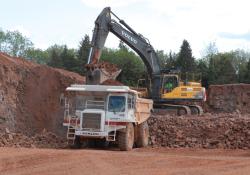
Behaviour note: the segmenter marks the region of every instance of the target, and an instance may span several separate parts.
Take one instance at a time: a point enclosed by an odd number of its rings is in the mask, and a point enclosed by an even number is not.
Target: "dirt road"
[[[155,174],[159,175],[163,174],[176,175],[236,175],[250,175],[250,152],[241,150],[211,150],[169,149],[158,149],[154,148],[140,149],[136,149],[130,152],[125,152],[106,150],[60,150],[46,149],[4,148],[0,148],[0,175],[27,175],[31,174],[42,175],[82,175],[89,174],[97,175],[112,174],[116,175],[121,174]]]

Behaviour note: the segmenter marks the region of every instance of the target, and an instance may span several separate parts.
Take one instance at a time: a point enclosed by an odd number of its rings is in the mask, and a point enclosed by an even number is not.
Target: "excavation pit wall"
[[[210,85],[208,90],[207,107],[207,111],[212,112],[231,112],[250,113],[250,84],[227,84],[225,85]]]
[[[47,66],[34,63],[21,58],[12,57],[3,53],[0,53],[0,133],[5,131],[5,127],[11,132],[23,134],[28,136],[32,136],[43,131],[44,129],[55,134],[65,136],[65,127],[62,127],[64,106],[63,103],[63,97],[66,87],[76,83],[84,83],[84,77],[81,76],[75,73],[59,69],[55,69]]]

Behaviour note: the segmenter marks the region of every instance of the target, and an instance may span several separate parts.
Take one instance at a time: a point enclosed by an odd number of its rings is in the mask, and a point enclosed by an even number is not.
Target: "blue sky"
[[[0,27],[4,30],[18,30],[32,40],[36,47],[44,49],[53,44],[66,44],[70,47],[77,47],[81,39],[85,34],[92,35],[95,19],[104,7],[111,6],[112,11],[127,22],[136,31],[148,38],[155,49],[163,50],[167,52],[171,50],[178,52],[183,39],[188,39],[195,56],[200,57],[207,45],[211,42],[215,42],[219,51],[227,51],[238,48],[248,50],[250,49],[250,25],[249,21],[250,13],[249,7],[250,3],[246,0],[150,0],[56,0],[1,0],[1,6],[0,19],[1,23]],[[119,40],[110,33],[105,46],[113,48],[117,47]]]

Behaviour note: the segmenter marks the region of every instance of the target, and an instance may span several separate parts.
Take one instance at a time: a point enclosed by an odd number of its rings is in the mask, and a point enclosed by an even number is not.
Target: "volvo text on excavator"
[[[147,91],[147,97],[153,99],[155,108],[174,109],[176,110],[177,114],[181,115],[188,114],[200,114],[204,113],[200,104],[206,99],[205,88],[201,86],[201,82],[189,82],[180,80],[180,76],[172,71],[167,72],[161,68],[158,56],[147,38],[136,32],[126,23],[111,11],[110,7],[105,7],[96,20],[91,43],[91,47],[88,59],[86,79],[87,84],[99,84],[101,83],[110,77],[114,79],[119,74],[120,70],[112,74],[114,75],[107,76],[105,69],[97,66],[99,62],[100,56],[109,32],[112,33],[125,43],[139,55],[146,67],[148,76]],[[111,15],[116,18],[118,22],[111,17]]]

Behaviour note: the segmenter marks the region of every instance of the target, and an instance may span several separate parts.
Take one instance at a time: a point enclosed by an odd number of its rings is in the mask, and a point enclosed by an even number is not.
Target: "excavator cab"
[[[162,86],[163,94],[166,93],[170,92],[175,88],[179,86],[179,79],[178,75],[169,74],[165,74],[163,75]]]

